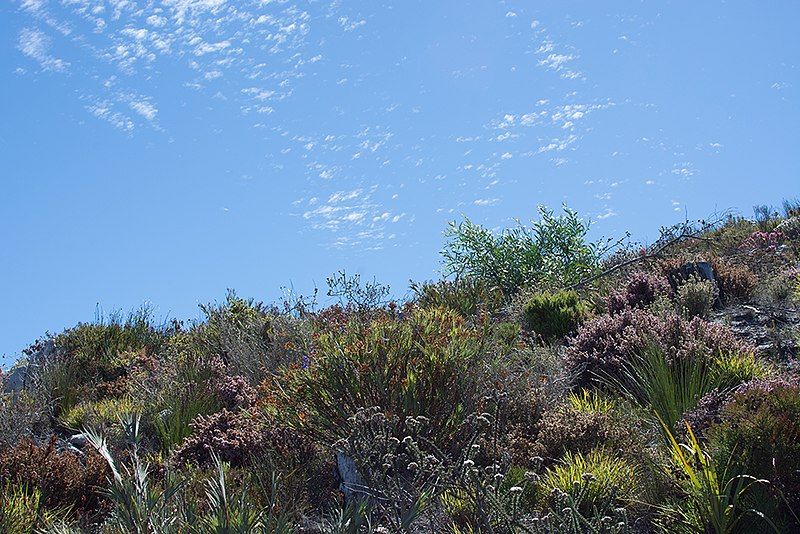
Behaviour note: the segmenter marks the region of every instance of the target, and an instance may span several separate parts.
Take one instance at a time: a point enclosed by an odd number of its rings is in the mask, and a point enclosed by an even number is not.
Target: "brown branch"
[[[713,239],[703,237],[697,234],[705,230],[703,228],[688,233],[686,229],[679,235],[670,239],[661,245],[652,252],[635,257],[617,264],[601,272],[591,276],[566,288],[567,289],[576,289],[581,288],[588,284],[601,278],[605,277],[626,267],[646,260],[663,258],[663,252],[668,248],[682,241],[693,239],[713,243]]]

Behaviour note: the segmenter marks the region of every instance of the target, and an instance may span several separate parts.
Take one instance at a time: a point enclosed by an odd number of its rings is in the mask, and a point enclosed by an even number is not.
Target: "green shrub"
[[[12,534],[26,534],[32,532],[38,523],[41,503],[41,492],[37,487],[30,491],[23,485],[6,483],[0,489],[0,532]]]
[[[678,288],[676,296],[676,301],[679,308],[686,318],[690,319],[694,317],[707,318],[713,309],[714,304],[718,297],[719,291],[714,282],[706,280],[702,280],[692,277]]]
[[[264,305],[251,299],[240,298],[230,290],[224,303],[203,305],[201,309],[206,316],[206,322],[196,326],[193,331],[195,348],[203,354],[220,358],[230,374],[244,375],[254,385],[280,368],[296,363],[307,353],[310,340],[310,326],[306,320],[269,309]]]
[[[494,325],[493,332],[494,339],[499,347],[503,350],[511,350],[517,346],[521,330],[520,325],[514,322],[501,322]]]
[[[548,491],[557,491],[576,498],[582,494],[580,513],[590,514],[592,509],[610,498],[614,498],[618,504],[625,504],[636,497],[639,491],[638,470],[630,461],[621,459],[602,449],[595,449],[586,454],[578,453],[567,453],[562,463],[551,468],[546,472],[542,481],[543,488]]]
[[[800,284],[800,269],[796,268],[791,268],[779,272],[766,280],[761,287],[761,293],[762,299],[765,299],[767,303],[773,303],[784,304],[791,300],[795,295],[796,290]]]
[[[575,330],[586,312],[585,307],[581,302],[577,293],[573,291],[560,291],[552,294],[542,293],[534,295],[527,303],[524,308],[525,325],[530,330],[541,336],[544,340],[549,341],[563,337]]]
[[[441,443],[447,443],[466,415],[474,410],[479,397],[480,347],[478,332],[467,326],[461,316],[448,308],[416,309],[404,319],[386,315],[364,323],[353,318],[343,330],[324,331],[318,336],[317,345],[306,369],[295,369],[286,376],[287,386],[283,389],[287,405],[301,428],[332,443],[349,434],[349,419],[360,409],[378,406],[388,414],[399,417],[401,425],[405,416],[424,415],[430,419],[431,434]]]
[[[672,461],[666,465],[666,473],[680,490],[678,503],[661,509],[668,522],[662,526],[669,532],[728,534],[739,532],[778,532],[771,520],[760,511],[749,506],[755,496],[756,505],[766,504],[755,493],[766,485],[766,481],[741,472],[732,465],[733,455],[722,462],[715,462],[701,446],[690,426],[686,425],[688,444],[679,443],[668,426],[662,422]]]
[[[718,384],[711,370],[711,360],[707,358],[683,357],[670,357],[663,349],[651,344],[641,352],[635,355],[628,361],[620,378],[610,377],[606,383],[633,401],[651,410],[672,429],[684,413],[696,407],[702,397],[717,388]]]
[[[607,248],[603,242],[591,243],[587,239],[590,224],[583,220],[573,211],[564,206],[564,215],[556,216],[553,211],[539,206],[539,220],[529,227],[521,224],[497,234],[466,219],[460,223],[451,223],[446,233],[447,242],[442,252],[447,273],[460,277],[472,278],[486,284],[489,288],[498,288],[506,298],[512,296],[522,288],[541,285],[561,287],[576,283],[596,272]]]
[[[117,313],[106,319],[100,318],[96,323],[83,323],[57,336],[54,340],[57,349],[65,354],[71,363],[75,365],[81,376],[106,382],[112,381],[125,375],[127,367],[136,355],[142,351],[148,355],[154,355],[163,347],[170,333],[168,329],[156,326],[153,321],[152,312],[147,308],[143,308],[138,311],[130,314],[124,321]]]
[[[109,398],[94,402],[90,401],[83,401],[79,403],[60,415],[59,422],[68,429],[79,430],[86,426],[105,426],[116,423],[122,415],[136,411],[136,407],[130,397],[123,397],[121,398]]]
[[[770,363],[758,357],[753,352],[740,352],[728,355],[719,355],[714,358],[711,367],[711,371],[714,380],[721,389],[731,388],[754,379],[763,379],[768,377],[773,374],[774,370]]]
[[[172,336],[152,368],[145,370],[138,376],[131,393],[134,404],[142,407],[143,421],[157,439],[162,451],[166,452],[180,444],[191,432],[190,424],[196,417],[213,413],[221,407],[215,387],[224,370],[224,366],[218,358],[206,354],[193,332],[183,332]]]

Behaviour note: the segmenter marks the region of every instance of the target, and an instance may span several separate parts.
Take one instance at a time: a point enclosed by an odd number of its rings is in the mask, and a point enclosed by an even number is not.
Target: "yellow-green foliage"
[[[608,413],[614,410],[617,404],[615,399],[601,393],[596,390],[590,390],[583,387],[579,393],[571,393],[568,398],[570,406],[576,411],[586,413]]]
[[[714,358],[711,367],[711,372],[716,382],[722,387],[732,387],[755,378],[765,378],[773,374],[774,370],[772,365],[768,362],[759,358],[749,351],[744,353],[735,353],[727,355],[720,355]]]
[[[542,482],[542,489],[548,492],[555,490],[569,495],[580,502],[583,511],[589,511],[595,506],[599,506],[605,501],[612,498],[621,503],[631,500],[638,494],[638,468],[628,460],[624,460],[603,449],[595,449],[584,455],[580,453],[567,453],[562,463],[551,468],[547,471]]]
[[[78,430],[88,425],[95,426],[105,426],[109,424],[118,422],[121,415],[132,413],[136,410],[133,401],[128,397],[120,398],[106,398],[96,402],[86,401],[81,402],[59,416],[59,420],[61,424],[68,428]]]
[[[25,534],[32,532],[37,523],[40,507],[41,493],[38,488],[28,491],[23,485],[7,483],[0,490],[0,532],[12,534]]]
[[[538,334],[548,341],[565,336],[576,328],[586,312],[584,305],[575,291],[559,291],[555,293],[540,293],[532,296],[524,308],[524,315],[527,328]]]

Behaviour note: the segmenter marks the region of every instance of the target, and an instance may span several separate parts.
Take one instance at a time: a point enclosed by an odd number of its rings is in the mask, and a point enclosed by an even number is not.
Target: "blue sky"
[[[150,301],[163,317],[196,318],[198,303],[223,298],[227,288],[271,302],[285,285],[306,292],[341,267],[390,284],[396,295],[404,296],[409,281],[436,277],[445,223],[462,215],[497,229],[534,215],[537,203],[558,206],[564,201],[595,221],[595,235],[619,235],[629,229],[638,239],[655,239],[659,226],[733,207],[749,215],[752,205],[798,195],[799,2],[590,2],[406,1],[325,2],[194,0],[89,2],[82,0],[1,0],[0,7],[0,94],[3,110],[0,132],[0,282],[5,303],[0,310],[0,353],[12,359],[38,335],[93,318],[98,303],[104,310],[131,309]]]

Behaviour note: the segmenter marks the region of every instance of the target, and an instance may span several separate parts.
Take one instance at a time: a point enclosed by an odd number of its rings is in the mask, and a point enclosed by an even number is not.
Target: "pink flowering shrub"
[[[207,416],[200,416],[191,423],[193,431],[176,452],[174,461],[179,465],[192,464],[201,466],[208,465],[212,459],[212,453],[216,453],[220,459],[234,466],[244,466],[251,462],[268,456],[277,460],[279,464],[293,468],[318,463],[316,448],[309,439],[289,428],[273,424],[262,418],[253,416],[244,412],[232,412],[223,408],[220,412]]]
[[[769,251],[773,251],[785,241],[785,235],[779,230],[774,230],[769,232],[761,231],[756,231],[742,241],[739,248],[745,251],[760,251],[764,250]]]
[[[640,271],[632,274],[628,280],[627,284],[623,289],[612,292],[606,299],[607,310],[611,313],[617,313],[629,308],[642,308],[652,303],[660,296],[666,296],[670,294],[671,288],[667,279],[662,275]]]
[[[190,425],[192,429],[192,434],[186,438],[175,454],[175,462],[180,465],[186,464],[205,465],[211,461],[212,453],[216,453],[222,460],[236,466],[241,466],[252,456],[261,452],[265,443],[263,421],[247,416],[240,412],[232,412],[224,409],[218,412],[207,416],[198,416]]]
[[[641,353],[650,345],[655,345],[671,358],[703,358],[745,351],[750,348],[735,338],[729,328],[696,317],[688,321],[675,314],[664,319],[641,309],[628,309],[614,315],[603,315],[583,324],[567,349],[566,365],[577,386],[585,387],[593,383],[598,377],[619,378],[626,364],[633,355]]]
[[[255,403],[256,397],[256,391],[247,381],[242,375],[224,375],[217,380],[216,387],[216,394],[220,402],[221,406],[230,411],[235,411],[249,408]]]

